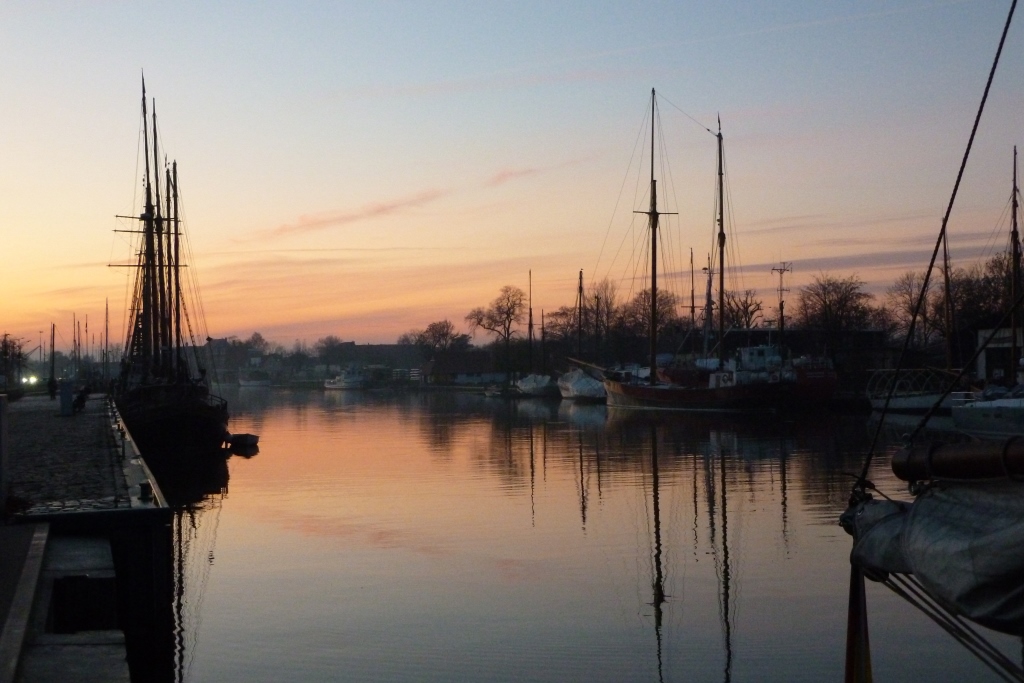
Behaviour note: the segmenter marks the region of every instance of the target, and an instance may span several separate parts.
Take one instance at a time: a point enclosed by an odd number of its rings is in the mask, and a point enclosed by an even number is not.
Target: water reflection
[[[843,509],[870,432],[863,419],[825,416],[809,422],[643,413],[544,401],[502,401],[469,394],[375,396],[348,392],[270,391],[231,397],[234,429],[260,433],[264,451],[252,461],[230,460],[232,496],[223,491],[176,522],[181,537],[178,663],[185,679],[206,680],[630,680],[833,680],[842,672],[845,588],[848,542],[834,522]],[[920,644],[936,641],[900,614],[883,612],[884,619]],[[937,646],[927,666],[963,673]],[[899,490],[883,465],[871,477],[884,489]]]
[[[174,680],[178,683],[188,680],[195,654],[206,588],[215,560],[215,546],[223,493],[206,498],[202,503],[179,507],[174,512],[173,527],[174,561],[173,580],[174,646]]]

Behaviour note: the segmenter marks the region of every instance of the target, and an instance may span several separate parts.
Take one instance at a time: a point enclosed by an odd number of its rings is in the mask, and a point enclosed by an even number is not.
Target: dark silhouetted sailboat
[[[119,375],[114,388],[115,404],[130,434],[147,460],[161,453],[171,453],[175,460],[218,452],[227,437],[228,414],[226,401],[211,393],[206,368],[193,335],[200,311],[188,311],[184,289],[188,286],[182,276],[185,266],[181,258],[184,238],[179,210],[179,188],[176,162],[163,164],[164,183],[162,188],[155,110],[149,127],[144,79],[142,109],[145,165],[144,176],[144,207],[138,216],[123,217],[138,221],[140,229],[129,231],[141,237],[137,258],[128,333]],[[192,291],[193,301],[198,301],[196,292]]]

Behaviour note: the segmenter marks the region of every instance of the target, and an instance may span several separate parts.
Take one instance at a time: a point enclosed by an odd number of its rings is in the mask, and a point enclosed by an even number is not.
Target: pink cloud
[[[317,215],[302,215],[295,223],[283,225],[269,232],[274,236],[280,236],[305,233],[389,215],[407,209],[426,205],[449,194],[449,190],[431,189],[412,196],[381,202],[377,202],[365,205],[353,211],[335,212]]]

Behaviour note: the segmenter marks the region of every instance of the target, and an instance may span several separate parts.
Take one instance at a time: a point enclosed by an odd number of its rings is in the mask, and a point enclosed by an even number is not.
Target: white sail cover
[[[558,396],[558,388],[552,378],[546,375],[535,374],[531,374],[518,381],[516,386],[523,395],[532,396]]]
[[[583,370],[576,368],[562,375],[558,381],[558,388],[563,398],[570,399],[584,399],[598,400],[606,398],[606,393],[603,383],[587,374]]]
[[[1024,483],[1003,480],[995,482],[941,483],[926,490],[912,503],[871,500],[851,508],[843,516],[843,526],[854,535],[855,542],[850,561],[870,572],[894,572],[914,575],[935,599],[954,612],[992,629],[1016,635],[1024,635]]]

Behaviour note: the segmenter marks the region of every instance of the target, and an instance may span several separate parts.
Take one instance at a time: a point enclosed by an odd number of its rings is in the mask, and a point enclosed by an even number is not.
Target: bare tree
[[[904,337],[909,331],[915,308],[921,295],[924,278],[923,273],[908,271],[896,280],[886,291],[886,305],[892,315],[896,333]],[[911,341],[911,345],[918,348],[924,348],[932,343],[940,330],[932,316],[935,311],[934,297],[932,288],[925,296],[925,301],[921,308],[918,321],[915,325],[914,337]]]
[[[869,329],[872,325],[872,296],[863,291],[864,283],[856,274],[843,278],[823,273],[814,278],[812,283],[801,288],[798,295],[796,321],[798,326],[823,332],[827,344],[834,351],[841,336],[848,331]]]
[[[753,289],[747,289],[741,294],[729,291],[725,292],[724,301],[726,312],[725,322],[727,327],[736,327],[742,329],[749,329],[755,327],[758,319],[762,317],[763,305],[761,300],[756,298],[757,291]]]
[[[506,285],[501,288],[499,295],[485,308],[479,307],[472,310],[466,315],[465,320],[469,326],[470,331],[473,335],[479,328],[496,336],[496,340],[504,341],[506,361],[506,372],[509,368],[511,339],[516,333],[515,326],[523,322],[526,305],[526,294],[518,287],[511,285]]]
[[[617,285],[606,277],[592,286],[587,294],[587,304],[594,313],[594,318],[590,322],[596,331],[608,330],[613,323],[618,312]]]
[[[342,363],[343,355],[344,342],[339,337],[332,335],[318,339],[313,348],[322,362],[329,365]]]
[[[637,337],[648,337],[650,332],[651,310],[651,293],[649,288],[641,291],[630,301],[622,307],[617,318],[617,325],[622,332]],[[659,291],[657,300],[658,332],[661,334],[679,323],[677,311],[677,297],[669,291]]]
[[[469,335],[457,332],[453,323],[446,319],[441,321],[430,323],[422,333],[420,343],[433,351],[443,351],[469,347]]]

